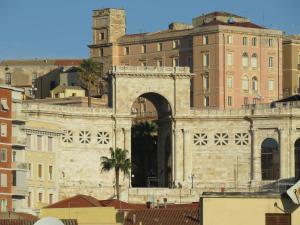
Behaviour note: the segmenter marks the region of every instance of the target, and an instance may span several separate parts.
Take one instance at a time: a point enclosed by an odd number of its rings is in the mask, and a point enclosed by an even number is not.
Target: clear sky
[[[247,17],[253,22],[268,27],[282,30],[289,34],[293,34],[300,33],[300,0],[189,0],[0,0],[0,60],[5,59],[44,58],[87,58],[89,54],[88,45],[91,41],[91,36],[92,10],[97,9],[110,7],[125,8],[127,16],[127,33],[135,33],[162,30],[167,28],[169,23],[176,21],[191,23],[192,18],[208,12],[217,11],[226,11]]]

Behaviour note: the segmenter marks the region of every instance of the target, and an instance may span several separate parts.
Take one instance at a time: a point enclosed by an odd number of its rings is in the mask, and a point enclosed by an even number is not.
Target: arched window
[[[295,145],[295,154],[294,152],[295,156],[295,179],[298,180],[300,179],[300,138],[296,140]]]
[[[244,90],[248,90],[249,88],[249,81],[247,76],[245,75],[242,80],[242,89]]]
[[[248,67],[249,65],[249,59],[247,58],[249,58],[247,53],[243,53],[242,58],[242,63],[243,67]]]
[[[267,138],[262,142],[261,149],[261,166],[262,180],[278,180],[280,177],[280,157],[279,146],[276,140],[275,140],[271,138]]]
[[[251,64],[252,68],[257,68],[257,61],[258,63],[257,55],[254,53],[251,58]]]
[[[258,89],[258,81],[256,77],[253,77],[252,80],[252,89],[253,91],[257,91]]]

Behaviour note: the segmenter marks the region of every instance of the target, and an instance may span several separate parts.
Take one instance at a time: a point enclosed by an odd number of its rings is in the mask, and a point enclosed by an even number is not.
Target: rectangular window
[[[209,37],[207,36],[203,36],[203,45],[205,45],[209,44]]]
[[[5,76],[5,84],[10,85],[11,85],[11,73],[6,73]]]
[[[39,135],[37,137],[37,151],[42,151],[42,137],[43,136]]]
[[[1,123],[1,128],[0,126],[1,130],[1,137],[7,137],[7,124],[5,123]]]
[[[1,173],[0,178],[0,186],[3,187],[7,187],[7,174]]]
[[[209,53],[204,53],[203,56],[203,66],[209,66]]]
[[[32,85],[36,86],[35,85],[35,84],[37,77],[37,73],[35,73],[37,72],[33,73],[31,79],[32,77]]]
[[[256,46],[257,44],[257,39],[258,38],[254,37],[252,39],[252,46]]]
[[[12,162],[17,162],[17,151],[13,150],[12,153]]]
[[[7,149],[3,148],[1,150],[1,157],[0,155],[1,159],[0,157],[0,162],[7,162]]]
[[[31,200],[32,196],[32,193],[30,192],[28,192],[27,201],[27,206],[30,207],[31,207],[31,206],[32,198]]]
[[[7,212],[7,199],[0,199],[0,202],[1,212]]]
[[[30,163],[27,164],[28,172],[28,177],[31,178],[33,173],[32,168],[32,164]]]
[[[233,64],[233,54],[231,53],[227,53],[227,64],[228,66],[232,66]]]
[[[232,106],[232,96],[228,96],[228,106]]]
[[[101,32],[99,35],[99,39],[102,40],[104,40],[105,36],[104,32]]]
[[[192,56],[188,56],[187,59],[187,63],[188,67],[190,67],[191,70],[193,66],[193,60]]]
[[[38,195],[38,201],[41,202],[43,201],[43,193],[39,192]]]
[[[233,78],[234,77],[231,76],[227,77],[227,86],[228,88],[232,88],[233,86]]]
[[[269,91],[273,91],[274,89],[274,80],[269,80],[268,83],[268,89]]]
[[[205,96],[204,99],[204,107],[208,107],[209,105],[209,96]]]
[[[162,51],[163,47],[163,44],[161,43],[157,43],[157,51]]]
[[[208,90],[209,88],[209,76],[208,75],[204,75],[203,78],[203,88],[204,90]]]
[[[248,42],[248,38],[247,37],[243,37],[243,45],[246,46],[247,46]]]
[[[273,47],[273,39],[268,39],[268,45],[269,47]]]
[[[129,55],[130,50],[129,52],[129,46],[125,46],[127,47],[124,47],[124,55]]]
[[[178,40],[173,40],[173,49],[175,49],[179,47],[180,43],[180,41]]]
[[[248,105],[248,97],[244,97],[244,105]]]
[[[157,60],[157,65],[158,67],[162,67],[163,65],[163,61],[161,60]]]
[[[273,57],[269,57],[268,64],[269,68],[273,68],[274,64]]]
[[[8,111],[9,110],[8,101],[7,103],[7,98],[1,98],[1,111]]]
[[[48,137],[48,151],[51,152],[53,151],[53,137]]]
[[[48,169],[49,175],[49,180],[53,180],[53,167],[51,164]]]
[[[104,56],[104,50],[105,49],[101,48],[99,50],[99,55],[100,57]]]
[[[43,178],[43,166],[40,164],[38,164],[38,178],[41,179]]]
[[[146,45],[142,45],[141,48],[141,53],[146,53]]]
[[[191,48],[193,47],[193,41],[194,40],[190,39],[188,41],[188,47]]]
[[[53,194],[49,194],[49,204],[53,204]]]
[[[233,41],[232,35],[228,35],[227,38],[227,44],[232,44],[233,43],[232,39]]]
[[[179,59],[177,58],[173,58],[173,67],[178,67],[179,65]]]

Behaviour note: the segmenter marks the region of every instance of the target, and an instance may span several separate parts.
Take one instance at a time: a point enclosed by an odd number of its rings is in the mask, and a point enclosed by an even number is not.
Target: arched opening
[[[168,187],[171,185],[172,181],[171,138],[171,133],[172,123],[171,119],[172,111],[169,102],[162,96],[156,93],[150,92],[139,96],[135,101],[132,106],[133,123],[132,128],[132,144],[131,148],[132,170],[132,187]]]
[[[280,177],[280,155],[279,146],[277,142],[277,141],[272,138],[267,138],[262,142],[261,149],[261,166],[262,180],[278,180]]]
[[[295,145],[295,154],[294,152],[295,156],[295,179],[298,180],[300,179],[300,138],[296,140]]]
[[[249,58],[247,53],[243,53],[242,58],[242,63],[243,67],[248,67],[249,65]]]
[[[258,82],[257,77],[254,76],[252,79],[252,89],[253,91],[257,91],[258,89]]]

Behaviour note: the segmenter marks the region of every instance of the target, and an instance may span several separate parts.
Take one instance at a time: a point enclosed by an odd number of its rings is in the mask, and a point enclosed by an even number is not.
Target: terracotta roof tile
[[[114,207],[115,209],[126,210],[141,209],[145,209],[146,206],[143,204],[132,204],[117,200],[118,199],[111,199],[107,200],[100,200],[99,203],[104,207]]]
[[[84,195],[77,195],[72,197],[55,203],[44,208],[67,208],[84,207],[101,207],[101,205],[97,199],[90,196]]]
[[[134,210],[129,212],[125,219],[124,224],[125,225],[139,225],[141,221],[143,225],[195,225],[199,225],[200,221],[199,220],[199,213],[198,209],[147,209],[145,210]]]
[[[80,65],[82,62],[82,60],[78,59],[59,59],[54,61],[54,65],[63,66],[73,66]]]

